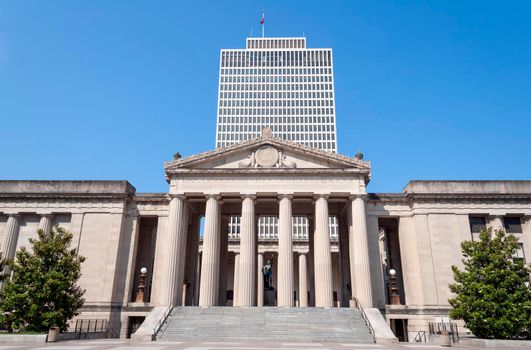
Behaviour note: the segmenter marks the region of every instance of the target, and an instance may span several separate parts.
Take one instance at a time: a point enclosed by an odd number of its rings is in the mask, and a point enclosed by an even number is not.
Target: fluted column
[[[177,195],[170,200],[167,233],[168,240],[167,243],[168,262],[165,267],[165,278],[162,283],[164,283],[162,302],[163,305],[179,305],[182,301],[182,289],[184,274],[184,265],[181,258],[185,251],[186,241],[186,200],[184,196]]]
[[[240,237],[240,258],[239,281],[239,301],[238,306],[256,306],[256,233],[255,210],[254,205],[255,197],[250,195],[243,195]]]
[[[293,246],[292,239],[292,195],[279,195],[280,202],[279,205],[279,242],[277,282],[278,288],[278,296],[277,305],[281,307],[292,307],[293,305],[294,276],[293,267],[293,254],[292,250]]]
[[[315,207],[315,222],[314,245],[315,282],[315,307],[333,307],[333,296],[332,273],[331,252],[330,248],[329,225],[328,196],[322,195],[316,196]]]
[[[203,241],[203,248],[202,265],[199,306],[206,307],[218,305],[219,269],[220,258],[219,254],[220,248],[220,205],[219,196],[213,195],[207,196]]]
[[[370,273],[370,269],[368,245],[368,241],[364,199],[360,196],[351,196],[349,199],[349,242],[350,260],[351,276],[354,296],[358,298],[363,307],[372,307],[372,291]]]
[[[3,253],[3,258],[8,259],[14,259],[18,240],[20,224],[19,220],[21,215],[15,214],[11,214],[8,218],[5,228],[4,238],[3,243],[1,247],[2,255]]]
[[[220,239],[220,247],[219,282],[219,306],[226,306],[227,297],[226,299],[227,292],[227,278],[228,256],[228,227],[230,218],[226,216],[221,216],[221,226],[220,230],[221,234]]]
[[[234,276],[233,281],[233,306],[239,306],[239,279],[240,259],[240,254],[235,252]]]
[[[308,307],[308,292],[307,269],[307,258],[305,253],[300,253],[299,256],[299,262],[298,260],[299,266],[299,307]]]
[[[257,267],[257,306],[261,307],[262,306],[264,305],[264,278],[262,272],[262,268],[264,264],[263,254],[259,252],[258,256]]]
[[[38,229],[42,229],[45,232],[47,232],[51,230],[53,223],[53,215],[49,214],[45,214],[41,216],[39,224]]]
[[[194,297],[197,293],[196,289],[198,284],[196,280],[198,276],[197,272],[199,241],[200,218],[198,214],[191,215],[191,221],[188,227],[186,249],[187,253],[185,263],[185,275],[184,280],[186,284],[186,288],[185,305],[190,306],[194,305],[195,299]]]

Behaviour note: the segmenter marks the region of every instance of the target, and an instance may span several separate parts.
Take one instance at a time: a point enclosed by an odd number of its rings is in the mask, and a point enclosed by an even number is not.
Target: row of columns
[[[235,257],[234,306],[246,307],[263,305],[263,282],[260,269],[263,265],[263,256],[257,253],[257,244],[255,202],[257,198],[253,195],[242,195],[242,202],[240,232],[240,251]],[[221,199],[219,195],[208,195],[206,204],[199,292],[199,306],[205,307],[219,305],[220,269],[227,263],[220,264],[222,244],[220,229],[221,225]],[[370,276],[368,246],[364,198],[353,195],[349,200],[349,236],[350,268],[353,279],[353,293],[366,308],[372,306],[372,294]],[[310,238],[313,251],[313,265],[315,277],[315,307],[333,307],[332,259],[330,246],[328,201],[329,195],[318,195],[315,198],[314,233]],[[169,262],[166,267],[164,284],[165,296],[162,300],[163,305],[178,305],[182,299],[182,289],[177,287],[183,284],[186,231],[187,206],[184,196],[174,195],[170,201],[168,227]],[[277,306],[294,307],[293,295],[294,281],[292,227],[292,195],[282,194],[279,198],[279,236]],[[308,306],[307,256],[302,253],[299,257],[299,274],[300,306]]]
[[[0,248],[4,258],[11,259],[15,258],[16,249],[20,228],[20,214],[9,214],[6,224],[3,243]],[[41,215],[38,227],[46,232],[52,229],[53,221],[53,214],[45,214]]]

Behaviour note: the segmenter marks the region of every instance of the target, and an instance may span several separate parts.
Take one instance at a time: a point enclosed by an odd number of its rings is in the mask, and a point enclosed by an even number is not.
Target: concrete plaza
[[[125,340],[84,340],[80,341],[68,341],[55,343],[35,344],[0,344],[0,350],[26,350],[30,349],[43,350],[94,350],[98,349],[115,350],[140,350],[144,349],[159,350],[173,349],[178,350],[286,350],[308,349],[329,350],[346,350],[350,349],[357,350],[369,350],[400,349],[405,350],[414,349],[418,350],[435,349],[444,349],[444,347],[428,344],[416,344],[408,343],[384,345],[382,344],[360,344],[338,343],[297,343],[275,342],[207,342],[196,341],[174,342],[150,342],[142,343]],[[454,346],[453,349],[478,349],[480,348]]]

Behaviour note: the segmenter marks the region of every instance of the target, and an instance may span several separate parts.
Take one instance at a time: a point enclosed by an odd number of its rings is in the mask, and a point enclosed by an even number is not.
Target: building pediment
[[[370,162],[363,160],[361,154],[354,157],[349,157],[342,155],[311,148],[298,143],[281,139],[273,136],[269,133],[265,132],[258,138],[187,157],[176,156],[172,161],[166,162],[165,170],[168,175],[185,171],[201,170],[242,172],[249,171],[281,171],[281,169],[292,171],[319,170],[331,170],[349,171],[363,173],[368,177],[370,173]]]

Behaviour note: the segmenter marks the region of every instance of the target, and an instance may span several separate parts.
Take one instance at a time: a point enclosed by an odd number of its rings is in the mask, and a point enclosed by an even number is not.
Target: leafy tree
[[[67,321],[78,314],[77,310],[84,304],[83,294],[86,292],[75,284],[81,276],[80,267],[85,258],[77,255],[75,249],[70,249],[72,234],[64,229],[56,226],[47,232],[39,230],[37,239],[30,239],[31,251],[22,247],[16,254],[16,260],[8,263],[12,273],[11,279],[6,282],[3,289],[0,293],[1,302],[0,307],[0,322],[10,331],[45,332],[52,326],[57,326],[64,330],[68,328]]]
[[[5,280],[8,275],[7,270],[7,259],[4,258],[2,252],[0,252],[0,284]]]
[[[493,231],[489,229],[480,233],[478,241],[464,241],[461,245],[463,256],[464,271],[459,270],[456,266],[452,266],[455,283],[449,285],[450,289],[456,295],[448,301],[453,308],[449,316],[455,319],[463,319],[468,327],[477,337],[484,338],[511,339],[530,336],[531,326],[531,290],[528,283],[529,279],[530,269],[521,259],[513,259],[514,254],[518,247],[518,239],[513,235],[508,235],[502,230]]]

